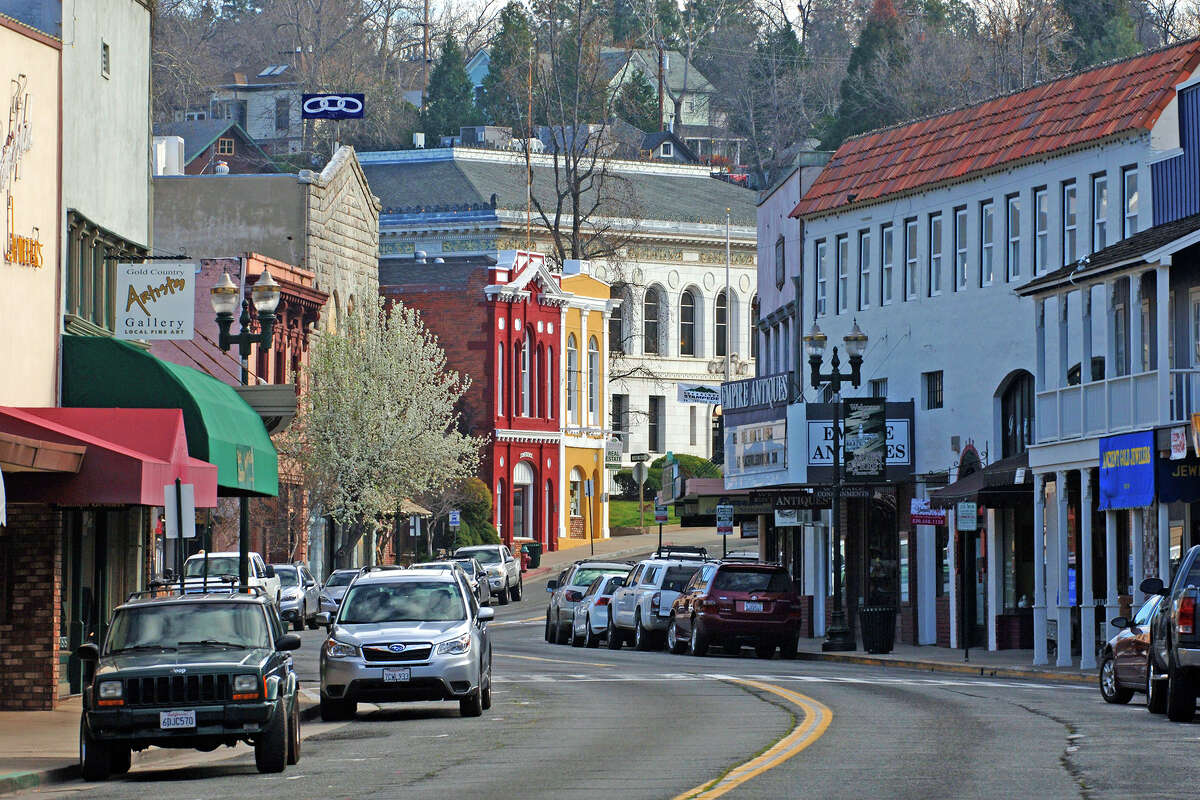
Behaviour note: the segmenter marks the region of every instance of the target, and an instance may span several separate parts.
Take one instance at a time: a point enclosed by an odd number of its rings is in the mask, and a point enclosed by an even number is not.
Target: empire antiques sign
[[[730,411],[743,411],[758,407],[787,406],[791,401],[791,384],[789,372],[774,375],[737,381],[722,383],[720,389],[722,412],[727,415]]]
[[[878,481],[884,478],[886,467],[885,461],[887,450],[887,424],[885,410],[885,400],[881,398],[857,398],[844,400],[842,417],[844,429],[843,448],[843,474],[845,479],[853,481]]]
[[[912,401],[882,403],[884,472],[877,478],[867,473],[878,466],[875,460],[879,452],[879,412],[875,406],[879,401],[870,397],[844,401],[855,405],[845,410],[842,421],[845,477],[851,481],[879,483],[905,481],[913,472],[912,440],[914,407]],[[808,403],[805,408],[807,431],[807,484],[832,483],[834,458],[833,441],[834,404]],[[851,459],[857,457],[859,449],[864,457],[854,467],[862,471],[850,474]]]

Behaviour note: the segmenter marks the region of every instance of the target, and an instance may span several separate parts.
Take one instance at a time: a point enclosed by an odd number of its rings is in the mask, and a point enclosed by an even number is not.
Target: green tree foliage
[[[906,116],[905,109],[897,107],[890,101],[893,95],[887,89],[906,57],[901,21],[891,0],[876,0],[850,57],[846,76],[840,86],[840,102],[837,114],[822,143],[825,148],[834,149],[847,137],[895,123]]]
[[[703,478],[718,478],[722,476],[721,467],[706,459],[688,454],[678,454],[674,457],[679,464],[682,475],[686,477]],[[644,485],[643,496],[647,501],[652,500],[661,488],[662,469],[666,462],[665,456],[661,456],[649,464],[647,479]],[[619,471],[614,477],[620,491],[620,499],[637,500],[639,495],[638,486],[632,475],[632,470],[627,468]]]
[[[473,88],[466,72],[464,55],[453,35],[447,35],[443,43],[441,52],[430,78],[425,109],[421,116],[422,126],[427,136],[433,139],[442,135],[456,135],[461,127],[473,124],[477,118],[477,110],[474,105]]]
[[[1083,69],[1095,64],[1136,54],[1143,49],[1138,41],[1129,0],[1062,0],[1062,7],[1070,21],[1072,31],[1066,42],[1066,49],[1075,69]]]
[[[614,111],[621,119],[645,132],[659,130],[658,106],[658,99],[656,90],[642,70],[635,68],[633,75],[621,86],[614,103]]]
[[[482,84],[481,112],[488,123],[512,127],[518,135],[527,128],[527,85],[529,73],[530,50],[534,42],[525,8],[514,0],[502,10],[499,17],[500,28],[490,48],[489,71]]]

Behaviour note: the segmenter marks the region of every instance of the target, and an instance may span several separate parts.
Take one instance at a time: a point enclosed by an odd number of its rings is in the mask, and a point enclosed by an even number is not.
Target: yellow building
[[[589,538],[609,537],[607,481],[605,473],[605,442],[608,437],[607,414],[608,320],[620,301],[611,298],[609,284],[592,276],[588,262],[571,260],[564,263],[561,286],[570,296],[563,310],[560,347],[565,356],[561,372],[561,405],[562,435],[560,449],[561,478],[560,507],[567,513],[561,514],[560,549],[586,544]],[[589,480],[592,493],[588,497]]]

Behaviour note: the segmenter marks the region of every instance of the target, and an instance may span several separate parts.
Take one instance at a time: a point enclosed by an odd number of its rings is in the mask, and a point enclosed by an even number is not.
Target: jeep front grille
[[[229,675],[201,674],[199,675],[177,675],[139,678],[130,678],[125,681],[125,706],[147,706],[228,701],[231,697]]]

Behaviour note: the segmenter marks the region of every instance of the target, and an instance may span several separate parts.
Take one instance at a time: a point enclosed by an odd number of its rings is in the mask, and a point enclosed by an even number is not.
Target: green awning
[[[63,406],[71,407],[182,408],[190,456],[217,465],[219,495],[278,495],[278,455],[260,418],[232,387],[196,369],[167,362],[125,342],[105,337],[63,335]]]

